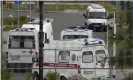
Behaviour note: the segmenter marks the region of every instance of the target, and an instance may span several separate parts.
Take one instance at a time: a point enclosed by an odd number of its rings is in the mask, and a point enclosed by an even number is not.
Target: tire
[[[32,76],[32,80],[39,80],[39,76],[37,72],[34,72]]]

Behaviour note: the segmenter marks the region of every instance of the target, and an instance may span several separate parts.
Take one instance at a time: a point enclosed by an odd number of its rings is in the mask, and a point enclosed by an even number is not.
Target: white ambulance
[[[21,28],[15,28],[9,31],[9,34],[7,43],[8,51],[6,53],[6,67],[9,68],[20,68],[22,69],[32,67],[33,61],[34,63],[34,58],[38,56],[39,50],[38,52],[39,45],[38,47],[39,41],[39,20],[36,20],[32,22],[28,22],[27,24],[23,24]],[[43,23],[44,39],[44,43],[47,43],[53,40],[53,34],[52,25],[53,19],[47,18],[46,18]]]
[[[47,45],[45,45],[44,50],[44,61],[43,66],[44,64],[44,68],[43,72],[44,74],[43,78],[47,80],[47,76],[48,72],[56,72],[60,73],[60,79],[58,80],[68,80],[72,78],[72,76],[79,75],[80,75],[89,80],[102,80],[104,79],[109,80],[110,75],[109,74],[109,66],[107,58],[108,56],[108,52],[105,45],[100,41],[99,41],[96,39],[88,39],[84,41],[75,40],[71,40],[55,41],[52,42]],[[36,63],[34,63],[32,68],[33,80],[38,80],[39,74],[39,66],[37,61]],[[99,69],[96,69],[97,68]],[[106,68],[108,69],[105,69]]]
[[[96,30],[106,31],[107,27],[107,14],[108,16],[106,9],[102,6],[98,4],[93,4],[89,5],[87,9],[85,14],[82,15],[85,17],[85,26],[88,26],[89,29]]]
[[[88,38],[92,38],[93,34],[93,31],[92,30],[88,30],[88,27],[86,26],[74,26],[72,27],[68,27],[68,28],[61,31],[61,34],[60,39],[63,40],[68,40],[79,39]]]
[[[81,43],[80,45],[79,41],[63,41],[65,40],[61,41],[55,40],[55,41],[48,43],[50,44],[45,44],[44,49],[44,61],[43,66],[44,64],[44,68],[48,68],[43,70],[45,80],[47,77],[48,72],[52,71],[50,72],[52,72],[56,71],[60,73],[60,80],[65,80],[72,76],[76,75],[78,72],[78,54],[80,53],[76,53],[81,51]],[[39,69],[38,69],[39,67],[38,62],[36,63],[34,63],[32,69],[33,76],[33,80],[38,80]],[[56,67],[55,65],[56,63]]]

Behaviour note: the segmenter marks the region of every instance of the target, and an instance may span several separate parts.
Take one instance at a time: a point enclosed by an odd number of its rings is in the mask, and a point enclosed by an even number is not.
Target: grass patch
[[[5,27],[4,26],[3,31],[8,31],[15,27],[17,27],[17,21],[17,17],[12,17],[14,18],[8,17],[4,18],[3,19],[3,23]],[[20,16],[19,19],[19,24],[18,28],[19,27],[26,23],[30,21],[30,19],[25,16]]]
[[[75,9],[82,10],[86,10],[86,9],[88,5],[84,5],[70,4],[58,4],[58,11],[63,11],[67,9]],[[43,6],[45,11],[56,11],[56,4],[46,4]],[[17,10],[18,6],[17,8],[18,5],[14,4],[12,4],[12,8],[9,9],[12,10]],[[25,9],[23,6],[23,9],[20,5],[20,10],[29,10],[29,8]],[[4,10],[8,10],[8,7],[7,9],[5,5],[4,7]],[[24,6],[25,6],[25,5],[24,4]],[[36,8],[35,7],[35,9],[36,9]]]
[[[72,4],[67,4],[63,3],[65,4],[58,4],[58,10],[57,11],[63,11],[67,9],[72,9],[85,10],[87,9],[88,5],[84,5]],[[115,5],[108,3],[103,2],[99,2],[99,4],[106,8],[108,11],[114,11],[115,9]],[[56,5],[57,4],[46,4],[43,6],[45,11],[56,11]],[[18,6],[19,5],[13,4],[12,3],[12,8],[9,9],[12,10],[17,10]],[[28,4],[24,4],[23,8],[20,4],[20,10],[29,10],[28,6],[27,8],[24,7]],[[5,7],[7,6],[4,6],[4,10],[9,10]],[[34,8],[32,10],[38,9],[36,7],[32,7]]]
[[[16,26],[8,25],[4,27],[3,30],[4,31],[9,31],[14,27]]]
[[[2,62],[1,60],[2,63],[1,66],[4,67],[6,63],[6,58],[3,54],[1,57]]]
[[[7,41],[3,41],[3,44],[7,44]]]
[[[4,18],[3,19],[3,24],[6,25],[17,25],[17,17],[12,17],[14,18],[8,17]],[[19,25],[21,25],[30,21],[30,19],[25,16],[20,16],[19,19]]]

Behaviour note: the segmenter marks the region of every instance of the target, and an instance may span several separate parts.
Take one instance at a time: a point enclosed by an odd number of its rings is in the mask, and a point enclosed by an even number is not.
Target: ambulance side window
[[[84,51],[82,55],[82,62],[85,63],[89,63],[93,62],[93,52],[91,51]]]
[[[70,57],[70,51],[60,51],[58,57],[58,62],[61,63],[69,63]]]
[[[106,57],[105,51],[103,50],[97,50],[96,53],[96,59],[98,62],[102,60],[102,59]]]

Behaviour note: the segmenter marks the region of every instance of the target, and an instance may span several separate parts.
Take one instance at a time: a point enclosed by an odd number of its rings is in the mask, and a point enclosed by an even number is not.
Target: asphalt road
[[[82,15],[83,14],[80,14],[76,13],[78,14],[70,13],[44,13],[44,17],[53,18],[54,20],[53,24],[54,38],[55,40],[59,40],[60,38],[60,34],[61,30],[62,30],[66,27],[70,26],[83,25],[84,25],[84,19]],[[22,80],[26,80],[26,74],[24,73],[15,73],[14,78],[13,76],[13,80],[19,80],[17,79]],[[93,36],[96,37],[98,37],[106,41],[106,33],[104,32],[94,32]],[[116,79],[114,80],[121,80],[122,77],[123,79],[124,73],[125,72],[121,72],[118,70],[116,70]],[[8,11],[4,12],[4,17],[6,17],[10,14],[14,15],[12,16],[17,16],[17,12],[6,12]],[[7,37],[8,33],[6,32],[3,33],[3,37],[6,41],[7,39]],[[21,12],[20,15],[26,16],[28,13],[29,12]],[[36,12],[32,13],[33,18],[34,17],[38,17],[38,13],[34,13]],[[133,71],[133,70],[127,70],[129,71]]]
[[[45,17],[49,18],[53,18],[54,20],[53,24],[54,38],[55,40],[59,40],[60,38],[60,34],[61,30],[62,30],[67,27],[72,26],[80,25],[84,25],[84,18],[81,13],[78,12],[77,14],[70,12],[72,13],[44,13],[44,18],[47,18]],[[107,33],[103,32],[98,33],[100,32],[96,33],[94,31],[94,37],[98,37],[104,40],[106,40],[106,34]],[[17,16],[17,12],[13,12],[5,11],[3,16],[6,17],[10,15],[13,15],[15,18]],[[27,16],[28,14],[28,12],[20,12],[20,15],[23,16]],[[35,19],[37,17],[40,15],[37,13],[33,12],[32,15]],[[3,33],[3,37],[6,41],[7,39],[7,37],[8,33],[6,32]]]

